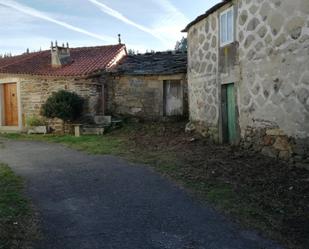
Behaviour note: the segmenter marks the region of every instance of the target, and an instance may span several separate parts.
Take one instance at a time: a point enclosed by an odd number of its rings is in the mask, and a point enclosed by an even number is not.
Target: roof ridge
[[[95,46],[91,46],[75,47],[69,49],[71,50],[88,49],[105,48],[110,47],[114,47],[119,46],[125,47],[125,44],[114,44],[110,45],[103,45]],[[32,52],[28,53],[28,55],[34,55],[50,51],[51,50],[47,49],[45,50],[38,51],[36,52]],[[15,55],[7,58],[15,58],[20,56],[24,56],[27,54],[17,54],[19,55]],[[0,58],[0,62],[1,60],[2,59],[7,59],[5,58]],[[26,57],[29,58],[33,58],[31,57]]]
[[[113,47],[122,46],[120,47],[125,47],[125,44],[116,44],[112,45],[108,45],[94,46],[87,46],[81,47],[69,48],[73,50],[84,49],[91,49],[102,48]]]
[[[6,64],[3,66],[0,65],[0,70],[3,69],[4,69],[15,64],[26,61],[26,60],[31,59],[43,52],[45,51],[39,51],[41,52],[36,52],[27,54],[23,54],[15,56],[10,57],[8,58],[13,58],[19,56],[23,56],[23,55],[27,57],[24,58],[19,59],[21,60],[14,60],[13,62]]]
[[[210,8],[204,13],[195,18],[195,19],[188,24],[187,25],[181,32],[188,32],[190,28],[191,27],[202,20],[206,18],[213,13],[225,5],[233,1],[231,0],[222,0],[222,1],[216,4]]]

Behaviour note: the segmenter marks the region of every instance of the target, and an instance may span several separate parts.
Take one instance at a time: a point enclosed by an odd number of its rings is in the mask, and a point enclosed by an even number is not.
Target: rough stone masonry
[[[203,134],[218,142],[222,141],[222,124],[221,95],[222,84],[234,82],[235,86],[237,121],[239,140],[243,146],[257,150],[269,156],[280,158],[308,167],[309,163],[309,0],[233,0],[227,2],[211,13],[188,28],[188,75],[190,110],[190,119]],[[231,7],[234,11],[234,42],[225,46],[220,46],[220,28],[219,17],[222,12]]]

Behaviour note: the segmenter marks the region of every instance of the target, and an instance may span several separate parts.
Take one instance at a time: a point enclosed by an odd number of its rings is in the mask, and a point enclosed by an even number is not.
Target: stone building
[[[216,5],[197,18],[186,27],[184,31],[188,33],[188,75],[189,107],[190,119],[195,128],[205,135],[218,142],[240,143],[247,148],[252,148],[270,156],[301,163],[309,164],[309,0],[225,0]]]
[[[110,78],[111,81],[109,95],[111,100],[110,105],[111,113],[126,116],[132,116],[150,120],[159,120],[164,117],[177,116],[186,116],[188,111],[187,108],[187,82],[186,78],[187,66],[187,54],[183,52],[159,52],[155,53],[151,53],[135,55],[130,55],[124,58],[115,69]]]
[[[107,98],[104,90],[105,82],[101,82],[101,74],[113,67],[127,54],[125,45],[120,44],[107,46],[75,48],[71,49],[67,46],[60,46],[56,45],[51,47],[51,51],[44,51],[32,53],[26,53],[22,55],[5,58],[0,59],[0,131],[21,131],[25,128],[27,118],[35,116],[39,116],[42,104],[47,100],[51,93],[63,89],[77,93],[85,99],[84,115],[93,118],[97,115],[103,114],[106,107]]]

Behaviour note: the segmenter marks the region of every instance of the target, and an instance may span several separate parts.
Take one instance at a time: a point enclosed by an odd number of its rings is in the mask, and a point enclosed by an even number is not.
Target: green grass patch
[[[50,142],[63,144],[75,149],[79,150],[84,151],[91,154],[102,154],[121,155],[125,151],[122,140],[118,138],[114,138],[106,136],[97,136],[93,135],[76,137],[69,135],[35,135],[13,134],[3,134],[2,137],[9,139],[17,140],[38,141]]]
[[[29,214],[29,207],[28,203],[22,195],[21,192],[23,188],[22,178],[16,176],[9,168],[9,167],[3,164],[0,164],[0,190],[1,188],[0,197],[0,221],[5,221],[9,220],[13,217],[16,217],[21,215],[25,215]]]
[[[37,235],[36,226],[33,221],[32,210],[28,201],[23,194],[23,182],[21,178],[15,175],[12,171],[8,166],[4,164],[0,164],[0,234],[0,249],[8,249],[23,248],[30,245]]]

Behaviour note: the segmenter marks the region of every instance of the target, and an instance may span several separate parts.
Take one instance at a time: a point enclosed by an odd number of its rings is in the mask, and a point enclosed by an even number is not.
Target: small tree
[[[177,41],[175,47],[175,51],[177,51],[186,52],[187,50],[187,38],[183,37],[180,41]]]
[[[63,120],[64,124],[67,122],[72,122],[80,118],[83,110],[84,99],[75,93],[69,92],[64,90],[60,90],[60,91],[54,93],[48,98],[46,102],[42,107],[42,115],[48,118],[58,118],[62,120]],[[64,130],[64,125],[63,128]]]

